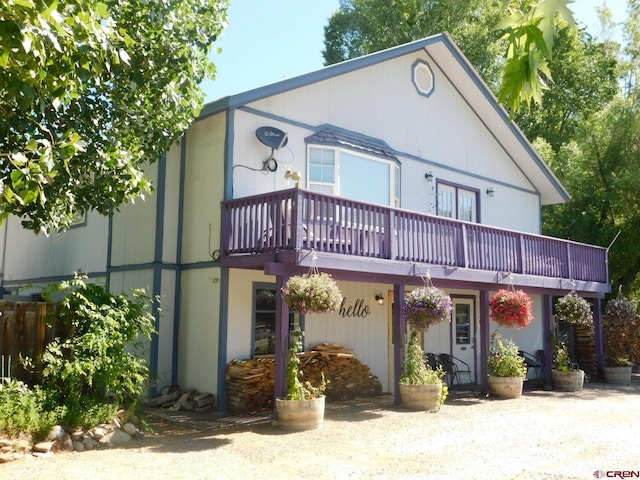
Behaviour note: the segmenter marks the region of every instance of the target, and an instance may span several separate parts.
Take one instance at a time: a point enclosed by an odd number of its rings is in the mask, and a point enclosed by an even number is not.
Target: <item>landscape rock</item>
[[[115,430],[112,432],[110,432],[100,439],[99,442],[101,445],[109,446],[122,444],[127,443],[132,439],[131,435],[130,435],[125,432],[121,430]]]
[[[132,436],[136,434],[137,432],[137,428],[134,424],[130,423],[126,423],[123,427],[124,432]]]
[[[54,441],[42,441],[34,444],[33,449],[34,452],[46,453],[50,452],[53,446]]]
[[[93,450],[96,446],[95,442],[93,438],[89,436],[88,436],[84,438],[83,437],[82,444],[84,445],[84,449],[89,450]]]
[[[65,433],[61,438],[53,442],[52,451],[57,452],[71,452],[74,450],[73,445],[73,441],[69,435]]]
[[[63,427],[59,425],[54,425],[56,426],[53,426],[49,433],[47,437],[47,440],[49,440],[53,441],[61,439],[66,433]]]

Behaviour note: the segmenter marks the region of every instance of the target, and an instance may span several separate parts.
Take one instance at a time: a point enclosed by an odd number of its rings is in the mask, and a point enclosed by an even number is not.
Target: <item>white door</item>
[[[453,297],[453,320],[451,324],[452,332],[452,355],[458,359],[458,369],[461,373],[460,383],[475,383],[476,377],[476,351],[475,347],[476,341],[475,302],[475,298],[461,298]],[[464,372],[469,369],[469,373]]]

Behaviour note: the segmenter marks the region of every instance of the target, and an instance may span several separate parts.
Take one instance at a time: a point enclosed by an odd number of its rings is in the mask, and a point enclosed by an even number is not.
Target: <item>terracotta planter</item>
[[[554,388],[558,390],[573,392],[582,390],[584,381],[584,371],[578,370],[561,371],[553,369],[552,372],[552,379]]]
[[[278,419],[273,423],[286,430],[297,431],[318,429],[322,426],[324,418],[325,402],[325,396],[308,400],[296,400],[276,399],[276,410]]]
[[[610,367],[604,366],[604,374],[605,382],[607,383],[625,385],[630,385],[631,381],[632,366],[628,366]]]
[[[399,388],[402,405],[408,409],[428,411],[437,411],[440,409],[442,394],[442,383],[434,384],[404,384],[400,383]]]
[[[523,383],[523,377],[499,377],[490,375],[487,377],[488,383],[488,388],[490,395],[510,399],[522,397]]]

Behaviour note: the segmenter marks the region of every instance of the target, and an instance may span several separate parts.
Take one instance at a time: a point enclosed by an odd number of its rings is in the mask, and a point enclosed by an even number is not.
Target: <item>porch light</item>
[[[490,188],[487,188],[486,192],[489,197],[493,197],[494,195],[494,189],[492,187],[488,187]]]
[[[428,171],[424,176],[428,181],[432,181],[434,176],[432,172],[433,171]]]
[[[376,302],[380,305],[383,305],[384,303],[384,299],[382,295],[380,294],[376,294],[375,297]]]

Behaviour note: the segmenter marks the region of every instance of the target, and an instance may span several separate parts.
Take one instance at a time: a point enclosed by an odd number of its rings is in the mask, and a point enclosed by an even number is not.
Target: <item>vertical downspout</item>
[[[108,292],[110,292],[110,285],[112,265],[112,259],[113,237],[113,210],[111,207],[108,219],[107,246],[106,259],[106,285],[105,287]]]
[[[154,256],[153,263],[153,288],[152,298],[154,299],[152,310],[152,314],[155,319],[155,326],[156,332],[152,337],[150,352],[150,371],[158,373],[158,366],[160,323],[160,309],[158,303],[155,299],[160,297],[162,292],[162,273],[163,251],[164,211],[166,192],[166,154],[163,154],[158,162],[157,189]],[[157,382],[151,382],[151,395],[155,396],[157,393]]]
[[[172,384],[178,384],[179,335],[181,306],[180,302],[181,296],[182,251],[183,228],[184,212],[184,200],[186,169],[186,156],[187,132],[184,132],[180,145],[180,168],[178,202],[177,237],[176,248],[176,261],[174,301],[173,335],[172,354]]]
[[[552,312],[552,295],[543,295],[543,321],[544,335],[543,339],[544,359],[544,383],[545,389],[550,389],[552,384],[552,372],[551,374],[553,359],[553,347],[552,335],[553,331]]]
[[[218,314],[219,323],[218,346],[218,368],[217,372],[218,376],[217,390],[218,394],[217,405],[219,411],[226,411],[227,395],[226,376],[228,321],[229,286],[230,276],[228,268],[221,268],[220,302],[220,306]],[[223,169],[224,169],[224,191],[223,200],[233,199],[233,147],[234,137],[233,124],[235,115],[232,109],[227,114]],[[220,228],[221,234],[220,243],[221,249],[225,243],[222,237],[222,228]],[[221,209],[221,205],[211,207]]]
[[[394,354],[393,358],[394,366],[393,370],[394,374],[394,403],[399,405],[401,402],[399,387],[399,380],[404,362],[404,347],[405,341],[404,334],[406,331],[406,323],[401,310],[404,303],[405,293],[404,285],[398,284],[394,284],[394,302],[392,310],[392,340],[394,347]]]
[[[488,360],[490,340],[490,329],[489,290],[480,290],[479,294],[480,314],[480,373],[481,377],[480,381],[481,391],[481,395],[486,396],[488,393],[488,385],[487,381],[488,371]]]

